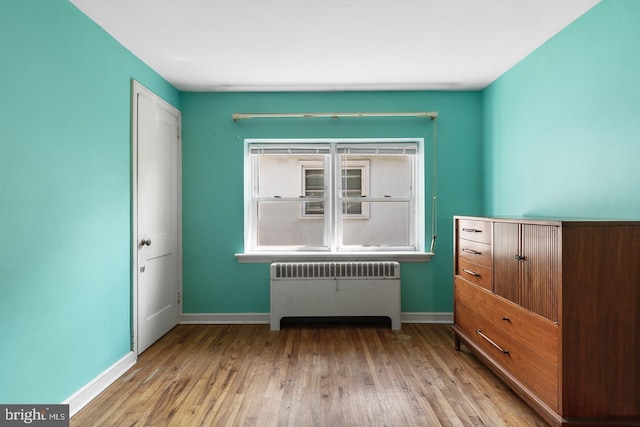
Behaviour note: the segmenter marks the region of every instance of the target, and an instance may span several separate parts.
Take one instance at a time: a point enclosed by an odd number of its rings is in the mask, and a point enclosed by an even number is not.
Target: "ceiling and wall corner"
[[[321,2],[293,0],[275,0],[268,2],[245,0],[224,1],[184,0],[113,0],[106,2],[91,0],[69,0],[129,50],[181,91],[325,91],[348,90],[481,90],[596,4],[600,0],[447,0],[405,0],[398,2],[387,0],[332,0]]]

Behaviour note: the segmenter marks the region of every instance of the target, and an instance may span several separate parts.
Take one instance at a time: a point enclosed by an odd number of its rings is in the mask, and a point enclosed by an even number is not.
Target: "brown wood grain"
[[[492,244],[492,235],[491,222],[484,219],[460,218],[458,221],[458,225],[457,236],[462,239],[488,244]]]
[[[558,321],[558,306],[560,279],[560,227],[551,225],[522,224],[522,243],[521,254],[524,259],[520,262],[522,271],[521,296],[521,305],[525,308],[544,317],[553,321]]]
[[[139,357],[135,366],[71,419],[71,426],[343,426],[546,426],[545,422],[467,350],[455,352],[450,325],[404,324],[401,331],[392,331],[385,325],[337,324],[289,324],[280,331],[270,331],[268,325],[179,325]]]
[[[502,298],[496,297],[493,294],[456,277],[455,295],[456,311],[456,324],[468,337],[512,374],[516,378],[524,384],[553,410],[558,411],[558,326],[550,321]],[[490,342],[477,333],[478,329],[508,354],[503,354]]]
[[[599,416],[610,413],[640,417],[640,225],[612,224],[614,225],[573,223],[563,226],[562,306],[564,385],[564,413],[568,416],[575,414],[585,414]]]
[[[640,426],[640,221],[568,221],[485,218],[493,224],[493,293],[465,279],[455,267],[454,315],[455,347],[465,344],[549,423],[555,426]],[[464,217],[455,217],[456,224],[466,221]],[[472,217],[474,223],[483,222],[482,218]],[[459,246],[459,234],[453,244]],[[460,257],[456,256],[454,262],[459,263]]]
[[[521,252],[520,243],[519,224],[515,223],[497,222],[493,225],[494,231],[494,248],[493,246],[494,264],[494,289],[497,294],[518,304],[521,302],[521,289],[520,285],[521,275],[521,263],[514,258]]]
[[[489,290],[493,290],[492,281],[493,274],[491,266],[482,265],[471,262],[465,258],[458,258],[456,264],[457,274],[477,285]]]

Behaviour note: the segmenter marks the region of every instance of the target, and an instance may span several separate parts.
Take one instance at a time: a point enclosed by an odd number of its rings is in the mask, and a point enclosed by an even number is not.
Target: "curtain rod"
[[[233,121],[236,122],[241,119],[264,118],[306,118],[329,117],[335,119],[341,117],[406,117],[429,118],[434,121],[438,116],[438,112],[346,112],[340,113],[236,113],[232,114]]]

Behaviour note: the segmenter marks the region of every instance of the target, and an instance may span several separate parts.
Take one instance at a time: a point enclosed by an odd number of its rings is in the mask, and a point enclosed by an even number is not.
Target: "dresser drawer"
[[[507,300],[492,293],[481,289],[456,276],[454,295],[455,303],[470,308],[492,328],[503,331],[519,346],[527,347],[540,354],[547,359],[557,361],[559,349],[559,329],[558,325]]]
[[[502,330],[494,328],[470,308],[463,305],[458,305],[455,312],[456,324],[473,342],[501,366],[554,410],[558,411],[558,386],[557,382],[558,372],[558,364],[546,359],[530,348],[520,345]]]
[[[491,244],[492,240],[492,223],[488,221],[461,218],[457,220],[457,233],[458,238],[487,244]]]
[[[458,239],[456,250],[458,258],[464,258],[477,264],[488,266],[492,266],[492,249],[491,245],[485,243],[481,243],[463,239]]]
[[[490,310],[487,306],[491,304],[493,299],[495,298],[491,292],[484,291],[460,277],[456,275],[455,279],[454,296],[454,322],[459,327],[470,337],[475,338],[475,331],[479,328],[485,328],[491,323],[490,319],[492,315]]]
[[[457,258],[456,274],[464,278],[477,285],[489,290],[492,290],[492,267],[484,265],[477,264],[470,261],[465,258]]]
[[[555,410],[558,410],[558,327],[542,318],[535,319],[529,318],[526,312],[516,306],[474,286],[467,283],[463,280],[456,278],[454,319],[456,324],[471,340],[494,360]]]
[[[504,331],[517,345],[525,347],[538,354],[545,359],[552,361],[557,365],[558,361],[559,347],[559,329],[558,325],[541,316],[531,312],[501,297],[495,296],[489,305],[491,311],[488,315],[488,319],[493,326]]]

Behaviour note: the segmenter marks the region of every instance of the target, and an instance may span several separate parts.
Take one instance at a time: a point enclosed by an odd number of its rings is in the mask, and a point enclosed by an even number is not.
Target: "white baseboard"
[[[401,315],[402,323],[422,323],[445,324],[453,324],[453,312],[403,312]]]
[[[270,313],[183,313],[179,323],[184,324],[270,324]]]
[[[69,405],[69,415],[72,416],[80,410],[121,376],[136,363],[137,359],[133,352],[129,352],[122,358],[72,395],[62,403]]]
[[[182,313],[180,321],[181,324],[270,324],[270,313]],[[402,323],[428,323],[449,324],[453,323],[453,312],[405,312],[400,314]]]

